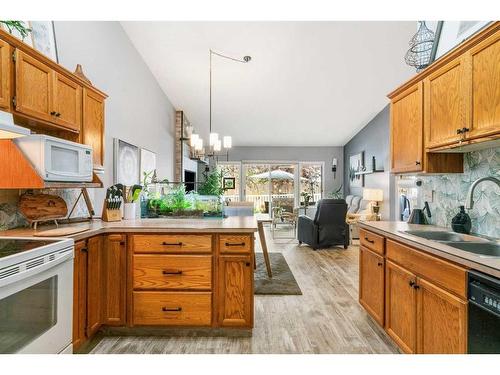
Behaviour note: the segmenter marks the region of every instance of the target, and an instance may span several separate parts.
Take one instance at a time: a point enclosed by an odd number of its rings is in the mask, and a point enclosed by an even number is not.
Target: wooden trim
[[[2,160],[2,164],[0,170],[0,188],[5,189],[40,189],[45,187],[44,181],[43,181],[36,171],[13,142],[11,139],[0,139],[0,153]]]
[[[77,82],[81,85],[89,88],[99,93],[106,98],[108,94],[106,94],[90,84],[56,62],[52,60],[38,51],[24,43],[22,41],[5,31],[0,29],[0,39],[8,43],[15,48],[20,50],[34,58],[42,62],[46,65],[70,79]]]
[[[0,40],[0,100],[0,107],[4,109],[11,110],[11,68],[12,54],[10,45],[4,41]]]
[[[417,74],[409,80],[388,94],[387,97],[391,99],[414,84],[426,77],[433,72],[459,56],[500,30],[500,21],[496,21],[481,31],[462,43],[434,62],[431,65],[421,72]]]

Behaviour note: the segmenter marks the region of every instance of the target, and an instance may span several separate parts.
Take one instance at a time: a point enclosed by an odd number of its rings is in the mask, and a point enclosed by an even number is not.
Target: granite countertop
[[[199,219],[147,219],[125,220],[118,222],[105,222],[99,219],[88,222],[65,224],[59,225],[59,228],[72,228],[85,230],[81,232],[64,236],[78,240],[83,239],[100,234],[109,233],[134,233],[132,232],[156,233],[252,233],[257,231],[257,221],[255,217],[251,216],[244,217],[213,218]],[[30,228],[19,228],[5,231],[0,231],[0,236],[23,237],[33,237],[37,231]],[[53,225],[48,226],[39,226],[38,232],[44,231],[57,228]]]
[[[429,240],[406,233],[404,231],[413,230],[438,231],[451,231],[451,229],[432,225],[427,225],[409,224],[405,222],[389,221],[363,221],[358,223],[361,228],[371,231],[424,251],[433,254],[461,265],[496,277],[500,277],[500,258],[483,257],[476,254],[461,250],[440,242]]]

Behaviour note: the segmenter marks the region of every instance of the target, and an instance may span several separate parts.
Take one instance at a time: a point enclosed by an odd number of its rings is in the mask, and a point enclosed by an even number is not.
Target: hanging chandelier
[[[229,134],[224,136],[220,140],[219,134],[212,131],[212,60],[212,56],[215,55],[230,60],[241,63],[247,63],[251,61],[251,56],[245,56],[241,59],[230,57],[214,51],[210,49],[209,52],[209,59],[210,63],[209,74],[209,135],[207,146],[208,153],[205,150],[204,140],[196,133],[192,133],[190,136],[190,144],[194,149],[196,154],[201,155],[205,155],[209,157],[217,157],[223,148],[228,158],[229,148],[232,148],[232,138]]]

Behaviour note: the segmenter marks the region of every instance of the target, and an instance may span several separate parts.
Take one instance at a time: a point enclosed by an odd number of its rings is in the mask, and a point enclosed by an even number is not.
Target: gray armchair
[[[319,248],[324,248],[336,245],[343,245],[346,249],[349,244],[349,227],[346,221],[347,205],[344,199],[323,199],[318,202],[316,214],[314,219],[301,215],[298,221],[298,236],[299,244],[304,243],[308,244],[315,250]]]

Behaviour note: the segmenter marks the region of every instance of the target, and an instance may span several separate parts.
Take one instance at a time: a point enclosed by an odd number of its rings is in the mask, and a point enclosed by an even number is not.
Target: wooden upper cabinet
[[[466,55],[469,61],[472,82],[471,89],[471,110],[470,129],[466,136],[471,139],[500,133],[500,33],[496,33],[470,50]]]
[[[417,347],[418,353],[425,354],[465,354],[467,351],[467,304],[465,300],[462,300],[431,283],[419,278],[418,280],[417,307]]]
[[[417,322],[416,311],[416,289],[413,287],[416,282],[416,276],[412,273],[395,264],[390,261],[386,261],[386,296],[385,317],[386,331],[404,352],[409,353],[416,353],[416,326]]]
[[[422,120],[423,93],[422,82],[419,82],[391,100],[391,171],[396,173],[405,172],[417,172],[422,171],[423,165],[422,157],[423,155],[423,118]]]
[[[50,122],[54,120],[54,116],[51,114],[53,103],[53,86],[54,80],[53,76],[54,72],[50,67],[36,59],[21,51],[17,48],[15,52],[16,67],[15,71],[16,85],[16,97],[15,110],[20,113]]]
[[[4,41],[0,40],[0,108],[5,109],[10,109],[10,72],[11,62],[10,45]]]
[[[53,121],[59,125],[72,130],[79,132],[81,128],[82,116],[82,86],[70,79],[54,71],[54,83],[53,104],[51,113],[53,114]]]
[[[82,142],[92,147],[93,149],[93,162],[95,165],[104,166],[104,133],[105,129],[104,106],[104,100],[105,98],[96,92],[87,88],[83,88],[83,127]]]
[[[360,265],[359,292],[359,300],[361,304],[382,327],[384,324],[384,258],[381,256],[363,247],[360,247],[359,263]]]
[[[249,327],[253,327],[253,264],[251,256],[244,256],[228,255],[219,257],[219,270],[218,297],[219,301],[218,306],[219,311],[218,316],[218,322],[220,326],[228,326]]]
[[[461,56],[432,73],[424,79],[424,116],[425,132],[426,136],[425,145],[427,149],[448,145],[458,142],[462,137],[457,131],[467,127],[467,120],[469,108],[468,97],[468,83],[465,78],[466,68],[466,59]]]

